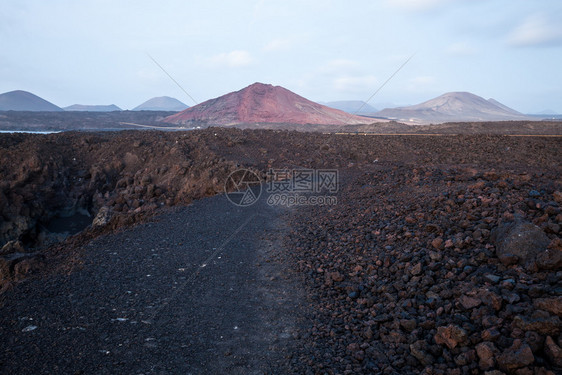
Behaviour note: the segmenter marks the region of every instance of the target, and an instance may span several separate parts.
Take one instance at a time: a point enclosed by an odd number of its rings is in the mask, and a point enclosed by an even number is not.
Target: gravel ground
[[[266,374],[287,372],[286,366],[297,331],[296,327],[301,296],[297,276],[284,268],[278,261],[280,240],[286,231],[282,217],[283,209],[270,207],[262,201],[250,207],[241,208],[228,203],[224,196],[215,196],[158,216],[155,221],[139,225],[119,233],[103,236],[86,245],[84,263],[81,269],[71,274],[24,282],[15,291],[4,294],[0,328],[0,372],[14,374],[90,373],[171,374]]]

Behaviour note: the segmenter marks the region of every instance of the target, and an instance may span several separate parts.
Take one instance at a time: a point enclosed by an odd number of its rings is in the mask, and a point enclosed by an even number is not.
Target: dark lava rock
[[[497,348],[495,346],[492,342],[482,342],[476,346],[476,350],[479,360],[479,365],[480,369],[485,370],[489,369],[494,367],[495,363],[495,357],[498,352]]]
[[[435,360],[433,356],[428,352],[428,348],[427,343],[423,340],[419,340],[414,343],[410,345],[410,351],[413,356],[425,366],[432,364]]]
[[[557,366],[562,367],[562,350],[554,341],[551,336],[547,336],[545,343],[545,352],[548,358],[553,364]]]
[[[546,251],[542,252],[537,255],[536,263],[539,268],[545,270],[559,270],[562,266],[562,241],[558,238],[550,243]]]
[[[501,369],[505,371],[511,372],[515,370],[529,365],[533,363],[535,359],[531,349],[527,344],[521,342],[521,340],[515,340],[512,346],[504,351],[497,357],[497,361]]]
[[[527,222],[516,222],[501,225],[493,230],[491,237],[496,246],[496,253],[501,262],[505,265],[519,264],[528,265],[534,262],[537,255],[545,251],[550,242],[549,239],[542,229],[531,223]]]
[[[557,297],[547,298],[538,298],[533,301],[535,307],[542,310],[547,311],[560,317],[562,317],[562,295]]]
[[[558,335],[562,327],[562,322],[558,316],[551,316],[547,313],[538,309],[531,317],[521,316],[516,316],[513,321],[516,327],[517,327],[524,331],[535,331],[544,335]]]

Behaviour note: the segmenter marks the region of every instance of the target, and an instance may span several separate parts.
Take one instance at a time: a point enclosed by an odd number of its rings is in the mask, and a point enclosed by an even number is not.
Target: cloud
[[[457,42],[448,46],[447,51],[449,53],[453,55],[466,56],[474,55],[477,51],[475,47],[474,47],[468,43],[464,42]]]
[[[541,13],[537,13],[526,18],[526,20],[512,31],[508,38],[508,42],[511,46],[518,47],[538,47],[562,45],[562,24],[552,21],[545,15]]]
[[[219,54],[211,57],[209,61],[213,65],[221,67],[225,66],[228,67],[243,67],[251,65],[255,61],[249,52],[244,50],[235,50],[233,51]]]

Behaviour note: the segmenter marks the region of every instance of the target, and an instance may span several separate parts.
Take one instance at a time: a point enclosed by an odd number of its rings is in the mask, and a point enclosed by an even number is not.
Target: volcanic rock
[[[431,365],[434,361],[434,357],[428,352],[427,343],[423,340],[419,340],[414,343],[410,345],[410,351],[413,356],[417,359],[424,365]]]
[[[482,342],[476,346],[476,351],[479,358],[479,366],[482,370],[486,370],[494,367],[495,363],[494,357],[498,351],[494,344],[490,342]]]
[[[532,352],[530,347],[526,344],[521,342],[521,340],[515,340],[512,346],[504,351],[497,357],[497,361],[499,365],[503,370],[511,372],[515,370],[529,365],[534,362],[534,356]]]
[[[16,240],[14,240],[7,242],[0,250],[0,255],[4,255],[6,254],[19,252],[23,252],[25,251],[21,242]]]
[[[515,325],[524,331],[535,331],[540,333],[544,335],[558,335],[562,328],[562,321],[556,316],[551,316],[546,312],[541,310],[537,310],[531,317],[521,316],[516,316],[513,321]]]
[[[105,206],[100,208],[98,212],[92,222],[92,227],[102,226],[106,225],[109,221],[111,217],[111,211],[109,207]]]
[[[550,242],[549,238],[546,235],[540,228],[533,224],[528,222],[517,222],[515,223],[503,224],[492,231],[492,239],[496,246],[496,253],[501,262],[505,265],[517,264],[528,265],[534,261],[537,255],[545,251]]]
[[[540,298],[533,301],[535,307],[542,310],[547,311],[560,317],[562,317],[562,295],[557,297],[547,298]]]
[[[536,263],[539,268],[545,270],[556,270],[562,268],[562,241],[558,238],[551,241],[551,242],[545,251],[538,254],[536,259]]]
[[[460,344],[464,342],[468,338],[467,333],[465,330],[455,325],[449,325],[445,327],[438,327],[437,332],[434,337],[436,343],[440,345],[444,344],[448,346],[450,350],[453,349]]]
[[[551,336],[547,336],[547,337],[545,341],[545,352],[550,361],[557,366],[562,367],[562,350],[554,341]]]

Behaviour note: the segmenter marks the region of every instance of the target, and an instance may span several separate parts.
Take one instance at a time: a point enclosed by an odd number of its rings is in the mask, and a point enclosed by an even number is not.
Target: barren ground
[[[557,137],[510,137],[499,135],[391,136],[336,135],[277,131],[210,128],[205,130],[181,133],[143,132],[0,135],[0,184],[1,243],[11,243],[3,248],[2,366],[15,374],[59,368],[94,373],[117,365],[148,373],[148,363],[157,363],[153,373],[172,373],[177,369],[216,369],[202,359],[216,348],[248,348],[248,352],[225,349],[226,357],[273,359],[280,370],[264,367],[262,362],[228,359],[221,363],[231,369],[254,369],[268,373],[485,373],[549,374],[561,371],[562,260],[561,229],[562,222],[561,139]],[[195,266],[236,227],[233,223],[249,216],[217,196],[180,209],[194,200],[219,194],[229,173],[243,166],[264,176],[269,168],[332,168],[340,170],[338,205],[267,211],[268,220],[258,221],[231,251],[223,250],[229,261],[268,264],[268,271],[260,274],[259,267],[240,268],[217,261],[216,272],[199,273],[184,300],[165,309],[167,318],[156,324],[137,323],[169,297],[165,288],[183,280],[177,270],[183,261]],[[107,214],[101,224],[59,243],[41,228],[62,212],[84,209],[97,216],[103,207]],[[263,334],[263,341],[255,341],[250,330],[243,338],[230,331],[230,344],[223,346],[210,332],[225,332],[239,314]],[[225,295],[224,280],[240,280],[239,293]],[[278,314],[268,312],[285,290],[289,291]],[[208,314],[222,316],[224,322],[208,330]],[[227,222],[211,224],[206,214]],[[295,329],[287,333],[274,324]],[[262,250],[273,243],[273,253]],[[13,253],[29,255],[14,259]],[[274,273],[285,277],[265,278]]]

